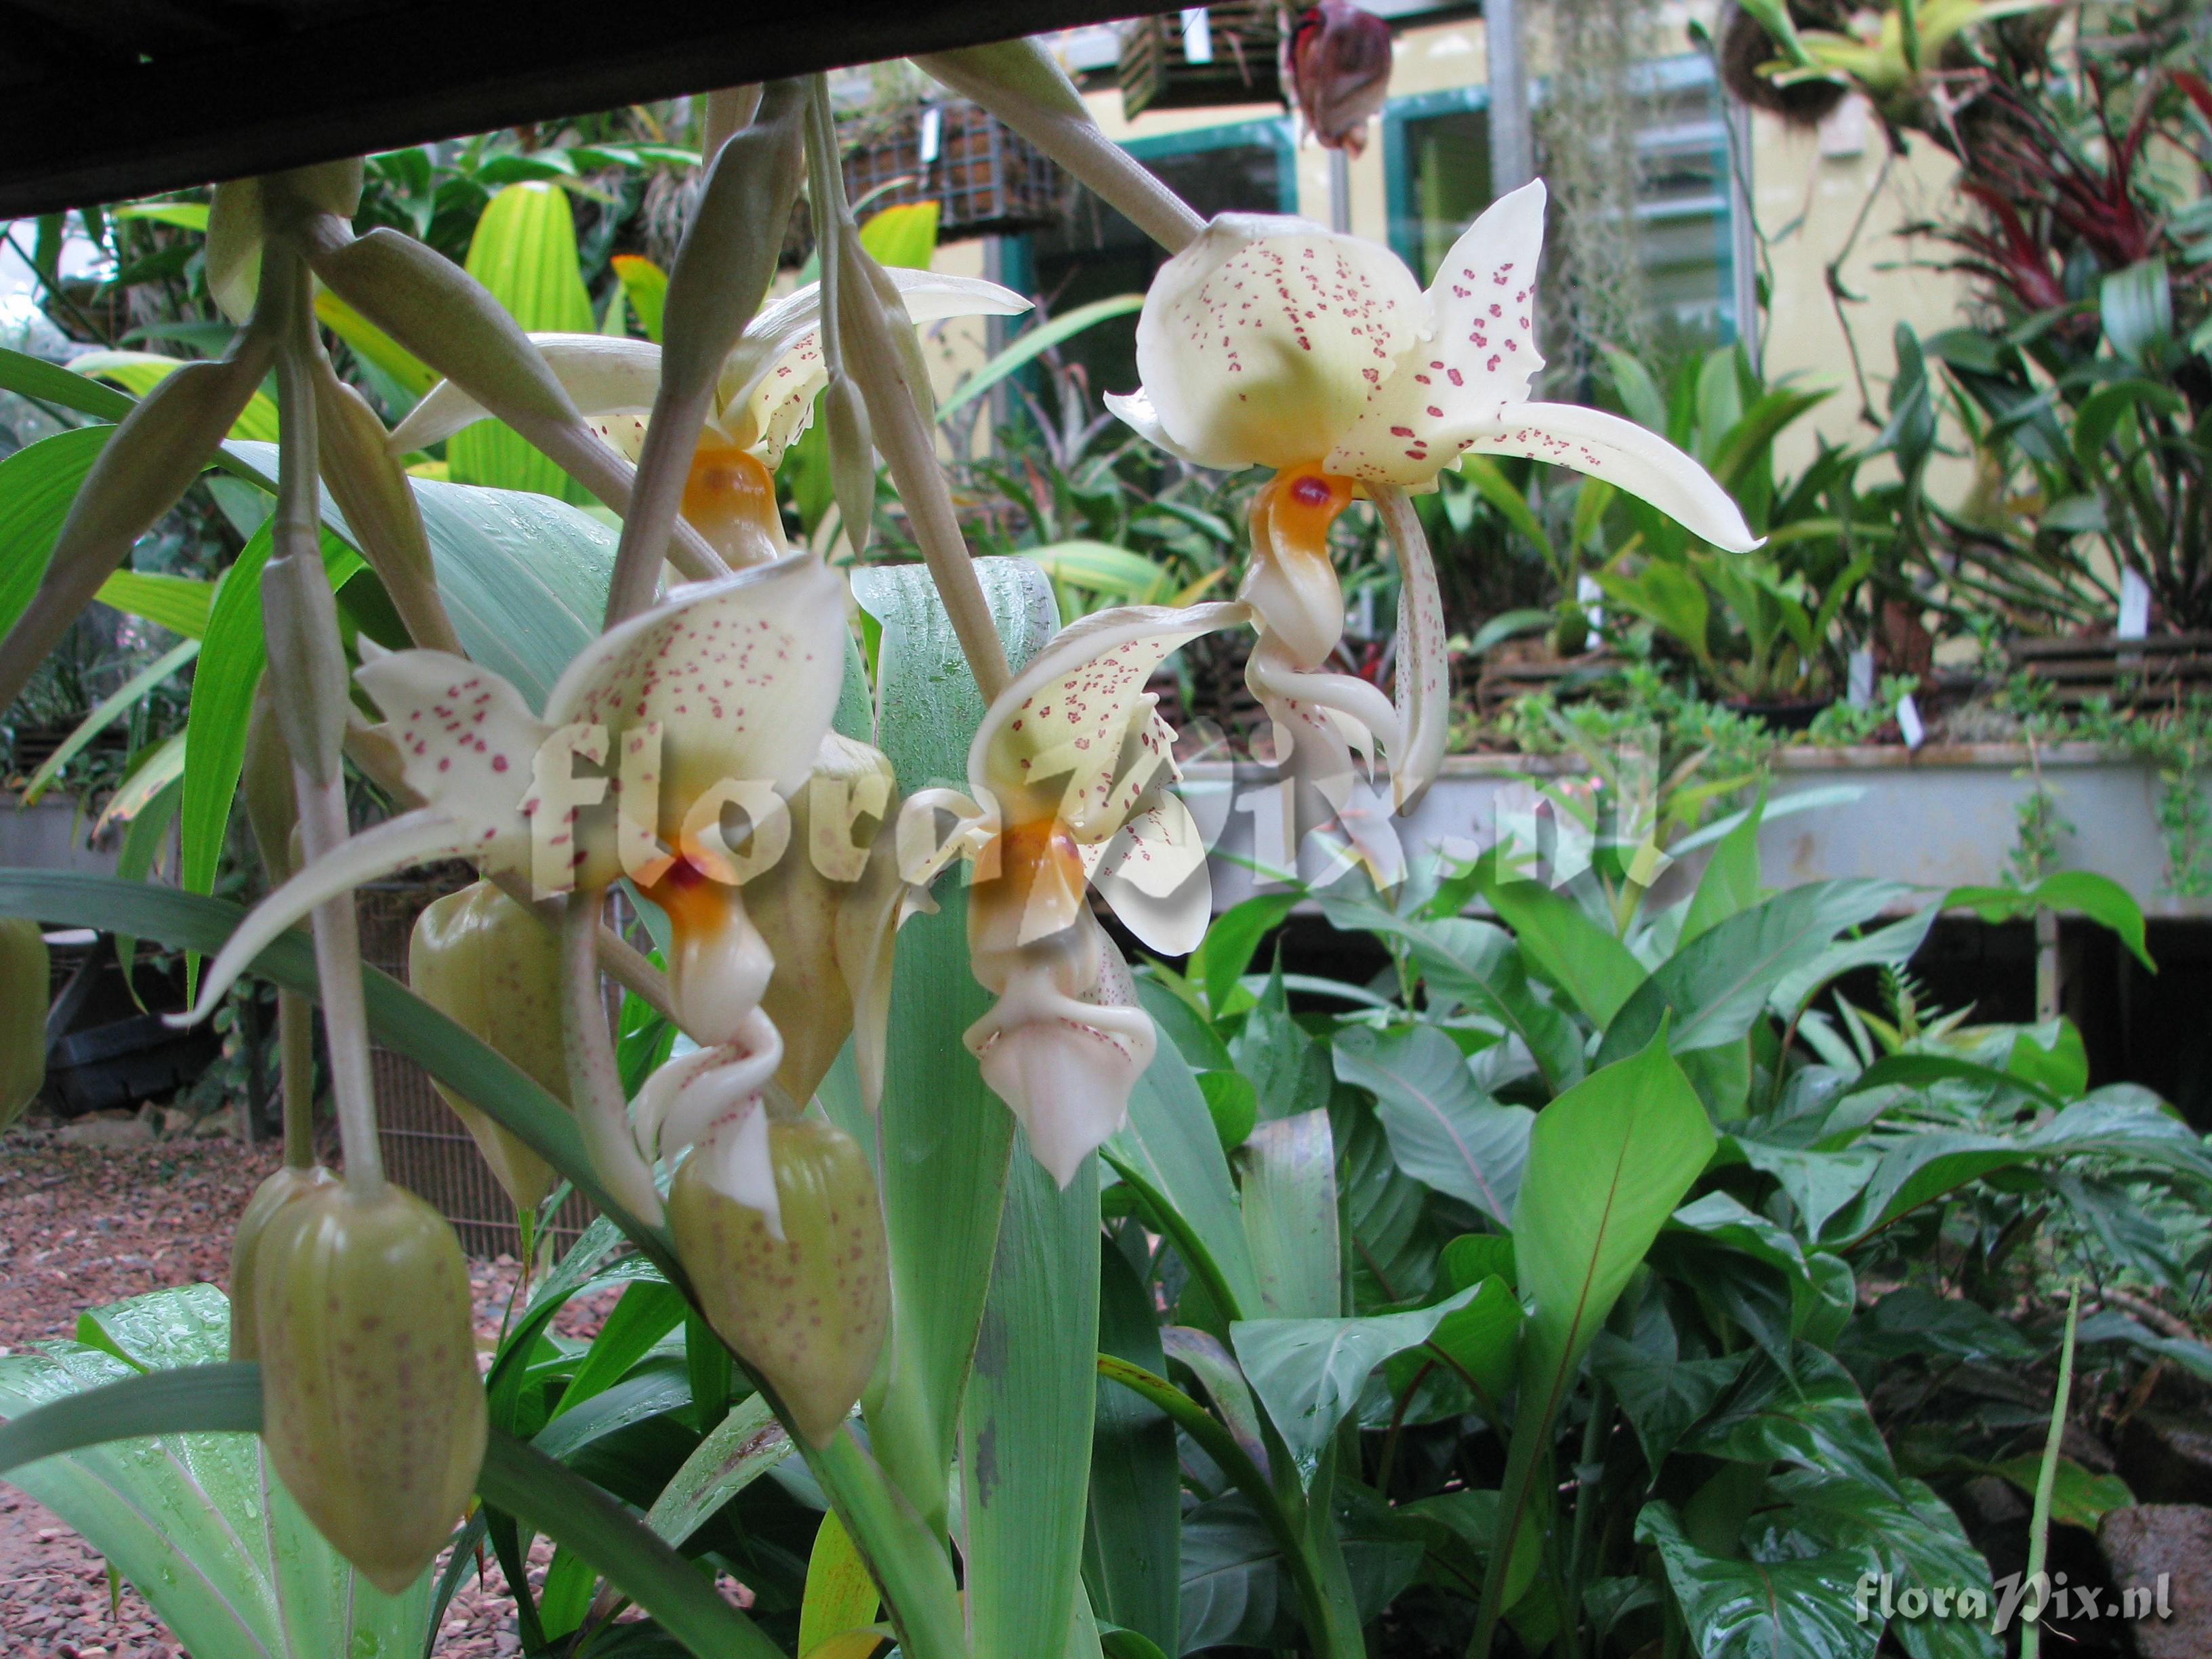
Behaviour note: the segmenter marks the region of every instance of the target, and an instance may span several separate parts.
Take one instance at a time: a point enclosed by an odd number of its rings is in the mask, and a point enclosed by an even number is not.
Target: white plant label
[[[1187,63],[1193,64],[1211,64],[1213,60],[1208,9],[1203,6],[1182,8],[1181,16],[1183,53]]]
[[[1594,630],[1602,629],[1604,614],[1601,604],[1604,591],[1593,576],[1583,574],[1577,577],[1577,599],[1583,605],[1589,626]]]
[[[1912,695],[1909,693],[1899,698],[1895,712],[1900,732],[1908,748],[1915,750],[1923,744],[1925,737],[1924,725]]]
[[[1850,653],[1848,659],[1846,702],[1854,708],[1867,708],[1872,706],[1875,689],[1873,653],[1871,647],[1862,647]]]
[[[2123,572],[2116,636],[2122,638],[2143,638],[2148,632],[2151,594],[2148,586],[2136,571]]]
[[[926,167],[936,160],[939,152],[942,130],[942,109],[931,106],[923,112],[918,137],[920,161]]]

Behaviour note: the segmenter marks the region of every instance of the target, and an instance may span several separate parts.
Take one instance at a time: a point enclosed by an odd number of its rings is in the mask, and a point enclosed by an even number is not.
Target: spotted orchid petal
[[[1163,425],[1147,390],[1140,386],[1135,392],[1127,394],[1107,392],[1103,399],[1107,409],[1140,436],[1164,452],[1194,465],[1224,471],[1237,471],[1247,464],[1232,453],[1199,453],[1182,446]]]
[[[726,361],[719,380],[715,423],[730,441],[757,453],[770,469],[805,426],[827,378],[820,346],[820,285],[810,284],[761,311]],[[660,381],[661,347],[652,343],[599,335],[547,332],[530,336],[575,405],[615,447],[635,461]],[[961,316],[1014,315],[1030,308],[1030,302],[1000,285],[980,279],[901,269],[890,271],[916,325]],[[395,454],[420,449],[489,416],[488,410],[447,380],[434,386],[392,433],[389,442]]]
[[[979,799],[993,801],[1004,825],[1055,822],[1079,843],[1101,843],[1115,835],[1169,757],[1146,684],[1167,656],[1204,633],[1243,623],[1250,611],[1238,602],[1217,602],[1182,609],[1153,606],[1115,607],[1084,617],[1057,635],[993,702],[976,733],[969,757],[969,785]]]
[[[1388,248],[1293,217],[1237,214],[1220,216],[1157,274],[1139,319],[1137,362],[1151,409],[1182,452],[1281,468],[1327,454],[1422,333],[1424,298],[1410,271]]]
[[[1210,919],[1211,890],[1203,838],[1194,817],[1179,796],[1164,792],[1131,817],[1112,840],[1103,847],[1091,880],[1120,919],[1147,949],[1165,956],[1184,956],[1198,946]]]
[[[1733,552],[1747,552],[1762,543],[1749,529],[1735,501],[1698,463],[1660,436],[1632,422],[1601,410],[1575,405],[1529,403],[1506,406],[1466,429],[1463,447],[1480,453],[1512,454],[1562,465],[1604,480],[1649,502],[1717,547]]]

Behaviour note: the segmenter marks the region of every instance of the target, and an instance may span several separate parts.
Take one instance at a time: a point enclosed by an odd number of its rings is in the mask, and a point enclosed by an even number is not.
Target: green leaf
[[[1781,1460],[1863,1481],[1900,1502],[1905,1497],[1889,1453],[1854,1380],[1836,1359],[1816,1348],[1801,1345],[1793,1354],[1789,1373],[1764,1354],[1753,1364],[1724,1405],[1680,1442],[1687,1452],[1759,1466]]]
[[[914,917],[898,933],[885,1086],[878,1126],[895,1302],[901,1312],[890,1338],[892,1387],[868,1408],[875,1454],[927,1522],[941,1523],[958,1412],[989,1285],[1013,1135],[1012,1115],[983,1083],[975,1060],[957,1040],[992,1004],[968,968],[963,876],[956,870],[938,882],[939,910]],[[853,583],[858,602],[883,625],[878,655],[878,738],[902,793],[965,775],[967,753],[984,705],[926,568],[912,564],[856,569]],[[1049,638],[1056,625],[1048,586],[1034,567],[1017,559],[981,559],[975,566],[1016,670]]]
[[[438,382],[439,374],[330,289],[319,289],[313,302],[317,319],[348,345],[361,361],[374,368],[410,398],[420,399]]]
[[[1437,1390],[1469,1407],[1492,1412],[1511,1385],[1524,1312],[1507,1281],[1492,1275],[1470,1286],[1472,1299],[1446,1313],[1423,1347],[1406,1351],[1385,1363],[1392,1397],[1401,1396],[1431,1358],[1443,1361],[1447,1370],[1430,1372],[1432,1383],[1449,1378],[1449,1386]],[[1487,1399],[1470,1398],[1463,1384],[1470,1378]],[[1425,1420],[1408,1411],[1407,1421]]]
[[[1258,1123],[1258,1096],[1250,1079],[1233,1070],[1210,1070],[1194,1074],[1208,1113],[1213,1122],[1217,1136],[1224,1152],[1232,1152],[1244,1143]]]
[[[755,1395],[732,1408],[722,1422],[699,1443],[663,1488],[647,1514],[646,1525],[671,1546],[681,1546],[704,1522],[744,1489],[793,1455],[795,1449],[763,1397]]]
[[[1955,1615],[1933,1592],[1978,1590],[1994,1606],[1989,1565],[1966,1537],[1956,1516],[1929,1486],[1915,1479],[1899,1481],[1901,1496],[1893,1497],[1863,1482],[1825,1472],[1805,1470],[1785,1474],[1767,1481],[1766,1498],[1789,1504],[1784,1516],[1795,1529],[1826,1546],[1871,1547],[1893,1582],[1895,1593],[1917,1587],[1946,1611],[1911,1620],[1899,1615],[1889,1628],[1913,1659],[1990,1659],[2000,1649],[1984,1621]]]
[[[937,246],[940,204],[932,200],[887,207],[873,214],[860,228],[860,238],[864,249],[879,264],[887,267],[928,270]]]
[[[199,641],[188,638],[137,672],[94,708],[22,787],[22,805],[35,804],[64,768],[87,744],[160,684],[188,665],[199,653]]]
[[[0,387],[38,401],[89,415],[107,422],[120,422],[136,403],[131,396],[70,372],[68,368],[13,349],[0,348]]]
[[[2057,1462],[2051,1512],[2052,1521],[2095,1532],[2106,1512],[2135,1504],[2137,1501],[2125,1481],[2115,1474],[2094,1474],[2072,1459],[2061,1457]],[[2024,1454],[1991,1466],[1991,1469],[2032,1498],[2034,1494],[2043,1459],[2035,1454]]]
[[[1228,1004],[1251,963],[1262,939],[1288,915],[1299,896],[1293,890],[1247,898],[1213,919],[1199,946],[1193,952],[1187,965],[1187,975],[1202,987],[1207,1007],[1218,1018],[1229,1012]]]
[[[1175,1427],[1158,1406],[1124,1389],[1097,1391],[1084,1557],[1084,1577],[1095,1614],[1164,1647],[1175,1646],[1180,1628],[1179,1584],[1182,1509]],[[1167,1367],[1150,1289],[1119,1248],[1103,1252],[1099,1314],[1099,1350],[1164,1377]]]
[[[2164,258],[2154,258],[2102,276],[2098,291],[2104,337],[2120,356],[2132,362],[2158,362],[2172,349],[2174,321],[2169,279]]]
[[[1469,451],[1460,457],[1459,468],[1463,476],[1469,479],[1483,499],[1506,520],[1509,526],[1540,551],[1548,562],[1557,564],[1557,555],[1551,538],[1529,505],[1525,494],[1509,482],[1495,460],[1488,455]]]
[[[2064,871],[2048,875],[2028,888],[1967,886],[1951,889],[1941,902],[1942,908],[1971,908],[1984,923],[2008,920],[2043,908],[2083,915],[2115,933],[2148,970],[2157,971],[2147,948],[2145,918],[2133,895],[2110,878],[2087,871]]]
[[[1553,982],[1559,986],[1600,1030],[1606,1029],[1620,1008],[1648,977],[1643,966],[1616,936],[1595,922],[1581,906],[1565,895],[1534,881],[1503,881],[1492,884],[1486,891],[1494,910],[1516,935],[1522,955]]]
[[[121,569],[109,575],[97,592],[100,602],[159,624],[188,638],[204,637],[212,605],[215,583],[198,579]]]
[[[967,1605],[975,1647],[985,1653],[1045,1654],[1065,1639],[1079,1591],[1095,1415],[1100,1253],[1097,1163],[1088,1159],[1063,1191],[1017,1136],[991,1282],[963,1408],[961,1437]]]
[[[823,1642],[853,1629],[873,1625],[880,1601],[860,1553],[834,1512],[824,1516],[816,1533],[808,1563],[800,1614],[798,1653],[810,1655]]]
[[[1239,1322],[1232,1327],[1232,1344],[1243,1370],[1291,1452],[1305,1484],[1312,1484],[1323,1450],[1346,1414],[1356,1406],[1370,1374],[1390,1357],[1427,1343],[1446,1316],[1473,1304],[1484,1288],[1475,1285],[1429,1308],[1358,1318],[1278,1318]]]
[[[1637,1437],[1653,1479],[1683,1435],[1704,1418],[1738,1377],[1753,1354],[1748,1348],[1701,1361],[1659,1357],[1620,1337],[1601,1331],[1591,1349],[1592,1367],[1611,1387]]]
[[[1184,1519],[1181,1571],[1181,1652],[1188,1653],[1225,1645],[1272,1645],[1272,1635],[1291,1613],[1292,1599],[1282,1570],[1280,1549],[1273,1534],[1242,1494],[1232,1494],[1199,1504]]]
[[[542,179],[508,184],[494,196],[477,221],[465,266],[525,331],[590,333],[595,325],[590,299],[580,275],[573,217],[565,189]],[[457,432],[447,443],[453,482],[526,490],[574,501],[588,498],[557,466],[512,430],[486,420]]]
[[[683,1322],[687,1303],[679,1290],[664,1282],[647,1281],[631,1284],[609,1314],[555,1408],[555,1423],[623,1379],[658,1342]]]
[[[1888,904],[1917,890],[1905,884],[1845,878],[1795,887],[1721,922],[1679,948],[1625,1004],[1606,1034],[1595,1063],[1607,1066],[1643,1048],[1671,1015],[1673,1048],[1678,1053],[1715,1047],[1742,1038],[1766,1006],[1775,983],[1821,957],[1836,934],[1878,914]]]
[[[1258,1285],[1260,1310],[1279,1318],[1319,1318],[1336,1316],[1341,1306],[1338,1209],[1334,1139],[1327,1111],[1319,1109],[1260,1124],[1237,1157],[1243,1174],[1243,1217]]]
[[[1146,556],[1121,546],[1093,539],[1072,539],[1023,550],[1023,556],[1035,562],[1054,581],[1128,603],[1158,603],[1166,596],[1173,584],[1172,573]]]
[[[1708,1553],[1690,1540],[1672,1504],[1654,1501],[1638,1516],[1636,1539],[1654,1545],[1698,1659],[1871,1659],[1881,1637],[1880,1620],[1858,1620],[1854,1597],[1859,1580],[1879,1571],[1877,1555],[1869,1546],[1838,1548],[1808,1556],[1772,1553],[1771,1559],[1741,1559]]]
[[[1677,941],[1677,951],[1717,925],[1754,906],[1760,899],[1760,866],[1757,842],[1763,821],[1763,811],[1756,809],[1742,815],[1739,823],[1720,839],[1698,880]]]
[[[12,628],[37,590],[49,562],[55,538],[83,479],[106,441],[112,428],[89,427],[66,431],[37,441],[0,460],[0,633]],[[0,351],[0,370],[20,355]],[[89,385],[57,368],[63,380]],[[46,369],[51,367],[24,357],[21,361]]]
[[[80,1340],[0,1359],[0,1412],[16,1418],[43,1401],[59,1403],[100,1384],[142,1377],[182,1414],[175,1426],[141,1419],[159,1438],[108,1438],[131,1424],[128,1402],[92,1429],[100,1442],[16,1470],[9,1479],[60,1515],[142,1591],[173,1635],[206,1652],[251,1651],[305,1659],[348,1651],[399,1652],[420,1639],[428,1590],[428,1577],[398,1597],[387,1597],[358,1578],[312,1527],[268,1469],[258,1441],[230,1433],[179,1431],[227,1427],[226,1413],[244,1407],[258,1425],[258,1381],[249,1368],[239,1388],[228,1366],[228,1304],[215,1286],[198,1285],[153,1292],[80,1316]],[[39,1414],[51,1430],[68,1429],[52,1404]],[[173,1377],[199,1379],[179,1389]]]
[[[1511,1218],[1534,1116],[1527,1108],[1501,1106],[1478,1088],[1456,1044],[1433,1025],[1416,1024],[1381,1029],[1355,1025],[1339,1031],[1334,1044],[1336,1074],[1343,1082],[1370,1091],[1397,1164],[1409,1175],[1440,1192],[1456,1197],[1505,1225]]]
[[[1237,1069],[1252,1080],[1260,1116],[1272,1120],[1291,1117],[1327,1106],[1332,1092],[1328,1051],[1297,1023],[1288,1008],[1286,990],[1279,965],[1268,978],[1229,1048]]]
[[[205,233],[209,226],[210,205],[204,203],[178,201],[154,201],[119,204],[107,210],[111,219],[147,221]]]
[[[1141,294],[1128,294],[1093,301],[1030,329],[964,378],[937,408],[939,420],[985,392],[1045,351],[1103,320],[1140,309],[1145,299]]]
[[[647,257],[633,254],[617,254],[611,260],[626,296],[649,341],[660,343],[669,277],[665,270]]]
[[[94,350],[72,358],[68,368],[72,374],[111,381],[124,387],[136,398],[143,398],[184,364],[185,360],[149,353],[118,350]],[[276,404],[265,392],[254,392],[231,428],[229,435],[236,440],[276,442],[278,434]]]

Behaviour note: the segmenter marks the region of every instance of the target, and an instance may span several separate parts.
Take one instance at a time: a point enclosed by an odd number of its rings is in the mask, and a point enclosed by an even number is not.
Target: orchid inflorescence
[[[964,860],[971,971],[995,1000],[964,1043],[1060,1187],[1120,1128],[1157,1041],[1091,891],[1151,950],[1187,953],[1210,912],[1202,836],[1176,791],[1176,736],[1147,686],[1172,653],[1206,632],[1255,629],[1247,678],[1273,724],[1269,757],[1307,793],[1298,829],[1338,833],[1388,879],[1378,825],[1419,799],[1443,751],[1449,684],[1437,580],[1410,499],[1468,452],[1522,455],[1595,474],[1652,502],[1724,550],[1753,544],[1736,507],[1696,463],[1643,429],[1595,410],[1532,401],[1544,191],[1534,184],[1499,201],[1461,238],[1426,292],[1389,250],[1297,218],[1227,214],[1206,225],[1096,132],[1059,71],[1034,48],[993,47],[925,62],[1048,150],[1175,250],[1142,306],[1138,387],[1111,407],[1164,452],[1201,467],[1272,469],[1251,509],[1249,572],[1233,602],[1094,613],[1009,670],[935,457],[915,325],[1027,308],[995,283],[879,268],[853,232],[821,83],[777,83],[713,161],[669,289],[663,344],[520,331],[466,274],[394,232],[349,229],[359,168],[322,167],[221,187],[208,255],[212,285],[247,325],[229,359],[172,376],[118,428],[58,544],[53,572],[11,643],[48,635],[189,482],[272,362],[284,417],[276,552],[265,584],[272,708],[268,781],[291,787],[304,854],[206,969],[193,1019],[286,928],[313,915],[345,1156],[343,1182],[313,1170],[304,1135],[238,1243],[279,1471],[334,1541],[386,1582],[428,1559],[466,1492],[451,1474],[482,1449],[483,1410],[451,1403],[475,1388],[451,1231],[381,1179],[349,892],[365,880],[436,857],[471,860],[489,884],[426,915],[414,951],[416,989],[537,1078],[574,1113],[603,1209],[673,1249],[700,1308],[812,1443],[832,1439],[874,1370],[890,1316],[882,1216],[864,1146],[807,1109],[848,1034],[868,1106],[885,1088],[884,1036],[897,927]],[[463,653],[445,616],[399,456],[489,416],[520,431],[624,517],[603,633],[572,661],[542,706]],[[961,788],[898,789],[867,733],[832,729],[854,645],[845,577],[785,535],[771,475],[820,404],[851,544],[865,546],[880,451],[986,703]],[[1402,592],[1396,698],[1328,666],[1345,624],[1329,527],[1364,493],[1395,541]],[[447,377],[387,435],[325,361],[307,302],[316,278]],[[317,482],[326,481],[416,642],[396,653],[362,642],[352,688],[318,557]],[[603,965],[652,994],[690,1042],[626,1097],[604,1017]],[[820,232],[823,279],[769,305],[770,244],[805,173]],[[380,1249],[421,1294],[405,1365],[375,1339],[363,1254]],[[668,922],[665,982],[601,927],[609,894],[623,881]],[[519,1204],[544,1199],[549,1168],[489,1119],[471,1122]],[[356,833],[344,823],[341,752],[403,804],[397,817]],[[439,1414],[432,1430],[392,1406],[403,1387]],[[386,1480],[404,1496],[380,1516],[356,1495]],[[343,1458],[321,1442],[343,1420]]]

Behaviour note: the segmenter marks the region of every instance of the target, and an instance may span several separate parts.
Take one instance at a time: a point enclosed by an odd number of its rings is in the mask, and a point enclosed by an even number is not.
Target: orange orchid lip
[[[731,922],[735,890],[711,877],[697,860],[686,853],[678,853],[659,879],[640,890],[667,915],[672,929],[681,937],[702,938],[720,931]]]
[[[702,440],[691,461],[680,506],[683,516],[726,557],[737,553],[748,562],[775,556],[783,539],[773,476],[761,459],[743,447],[715,439],[711,434]]]
[[[1313,556],[1327,558],[1327,538],[1332,525],[1352,501],[1356,482],[1351,477],[1325,471],[1317,461],[1284,468],[1264,487],[1255,512],[1267,516],[1273,527],[1276,546]]]

